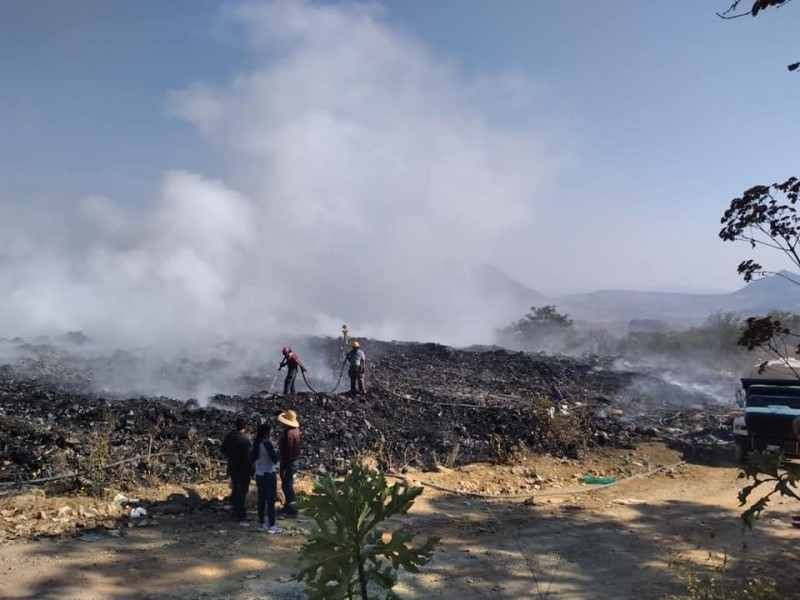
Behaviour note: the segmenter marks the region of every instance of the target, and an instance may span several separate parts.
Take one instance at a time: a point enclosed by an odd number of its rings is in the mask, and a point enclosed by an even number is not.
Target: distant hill
[[[657,319],[667,321],[675,325],[689,325],[698,324],[717,311],[738,313],[744,317],[764,314],[772,310],[784,310],[800,314],[800,275],[785,271],[750,283],[735,292],[718,294],[631,291],[627,290],[607,290],[559,296],[547,296],[517,281],[495,267],[484,267],[479,274],[482,287],[505,299],[506,304],[518,308],[520,317],[532,306],[555,305],[560,312],[569,314],[572,319],[596,322],[617,322],[638,319]]]
[[[735,301],[736,305],[744,307],[748,310],[762,313],[775,309],[779,309],[794,312],[800,312],[800,275],[794,274],[788,271],[781,271],[780,273],[752,282],[730,295]]]
[[[659,319],[668,320],[677,324],[697,323],[717,311],[734,312],[746,317],[765,313],[776,309],[800,313],[800,283],[800,276],[786,272],[749,283],[735,292],[724,294],[702,294],[624,291],[601,291],[589,293],[568,295],[553,299],[562,312],[569,312],[574,318],[615,320],[624,319]]]
[[[551,298],[517,281],[499,269],[490,265],[485,265],[480,268],[478,275],[481,287],[490,294],[502,297],[510,304],[521,311],[526,312],[533,306],[537,306],[553,303]]]

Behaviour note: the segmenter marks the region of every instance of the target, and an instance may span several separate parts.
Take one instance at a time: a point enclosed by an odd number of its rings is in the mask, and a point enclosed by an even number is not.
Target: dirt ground
[[[478,464],[435,472],[410,472],[408,478],[453,489],[494,494],[532,493],[535,499],[478,499],[427,488],[409,514],[391,524],[443,537],[431,562],[419,575],[404,574],[396,591],[403,598],[447,599],[524,598],[598,599],[603,598],[665,598],[686,592],[680,574],[688,569],[700,574],[713,573],[726,560],[722,577],[733,585],[748,577],[771,576],[783,586],[782,598],[800,597],[800,555],[800,530],[790,526],[793,503],[776,501],[752,530],[744,530],[739,519],[737,469],[725,459],[695,462],[596,491],[572,495],[571,491],[588,488],[576,479],[582,475],[602,475],[622,479],[682,460],[679,452],[656,442],[633,450],[596,451],[577,461],[532,456],[513,466]],[[125,519],[112,515],[114,490],[108,490],[105,498],[45,497],[38,492],[0,499],[0,514],[4,535],[0,540],[0,598],[116,599],[141,598],[261,600],[303,598],[302,586],[290,578],[310,519],[280,522],[288,529],[284,535],[268,535],[237,525],[224,509],[224,486],[211,484],[190,488],[168,487],[136,491],[152,518],[145,526],[128,527]],[[26,539],[51,530],[53,522],[64,524],[60,534]]]

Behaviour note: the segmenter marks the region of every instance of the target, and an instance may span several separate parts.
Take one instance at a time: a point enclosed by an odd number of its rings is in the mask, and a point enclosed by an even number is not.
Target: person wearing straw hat
[[[284,517],[293,518],[297,516],[296,497],[294,486],[294,478],[299,469],[299,460],[301,452],[301,440],[299,420],[294,410],[286,410],[278,415],[277,420],[285,428],[279,442],[279,467],[282,489],[284,496],[284,505],[279,514]]]

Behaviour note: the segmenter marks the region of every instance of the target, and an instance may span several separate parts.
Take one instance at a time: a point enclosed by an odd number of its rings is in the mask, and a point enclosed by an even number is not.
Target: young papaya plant
[[[366,600],[378,598],[378,594],[387,599],[398,598],[391,589],[396,585],[400,569],[413,573],[430,560],[439,537],[431,537],[421,546],[412,545],[413,532],[401,529],[390,532],[381,527],[391,516],[407,513],[414,501],[422,492],[422,488],[398,484],[388,485],[385,475],[371,470],[358,461],[341,482],[330,476],[320,477],[314,483],[312,493],[301,496],[300,505],[305,514],[314,518],[315,524],[300,552],[300,569],[295,575],[296,580],[305,582],[307,597],[311,600]]]

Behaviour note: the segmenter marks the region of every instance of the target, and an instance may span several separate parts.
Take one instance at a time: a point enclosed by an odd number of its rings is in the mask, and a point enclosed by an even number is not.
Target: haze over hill
[[[785,271],[752,282],[733,292],[714,294],[634,291],[630,290],[600,290],[592,292],[566,295],[544,295],[495,270],[489,269],[486,278],[496,290],[502,280],[506,295],[516,301],[522,315],[532,306],[555,305],[561,313],[568,313],[572,319],[616,322],[636,319],[660,319],[677,327],[699,324],[716,311],[733,312],[745,317],[764,314],[772,310],[779,310],[800,313],[800,284],[800,275]]]

